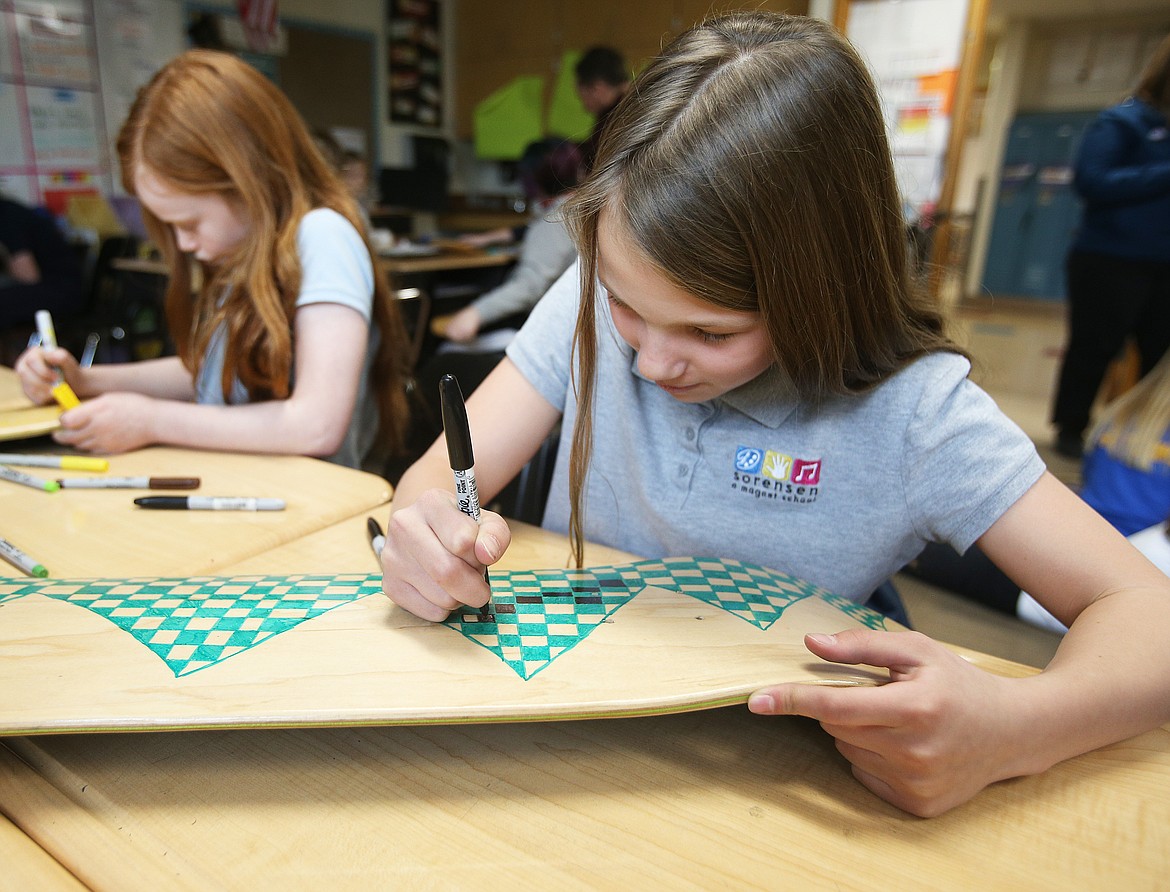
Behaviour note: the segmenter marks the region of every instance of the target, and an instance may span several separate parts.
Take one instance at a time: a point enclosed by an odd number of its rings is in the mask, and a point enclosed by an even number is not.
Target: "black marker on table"
[[[133,499],[134,505],[145,509],[166,510],[261,511],[283,511],[286,506],[284,500],[272,498],[237,497],[183,496],[148,496]]]
[[[455,488],[459,509],[479,524],[480,518],[480,504],[474,470],[474,459],[471,437],[464,400],[457,380],[454,375],[447,373],[440,378],[439,385],[444,434],[451,468],[454,474]],[[488,582],[488,573],[485,567],[484,578]]]

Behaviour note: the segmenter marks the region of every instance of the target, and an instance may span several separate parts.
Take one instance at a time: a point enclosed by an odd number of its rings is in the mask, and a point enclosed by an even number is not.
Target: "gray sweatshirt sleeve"
[[[559,214],[555,210],[549,215],[541,218],[530,225],[524,238],[517,263],[511,274],[503,284],[479,297],[472,304],[479,314],[484,326],[511,315],[531,310],[553,283],[576,260],[576,249]]]

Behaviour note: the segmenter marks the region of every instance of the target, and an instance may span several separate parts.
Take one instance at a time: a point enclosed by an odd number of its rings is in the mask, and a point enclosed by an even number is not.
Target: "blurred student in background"
[[[1141,75],[1132,96],[1102,112],[1086,132],[1076,159],[1074,186],[1085,203],[1080,228],[1067,258],[1069,333],[1051,420],[1057,428],[1056,450],[1066,456],[1081,457],[1083,433],[1089,425],[1091,409],[1109,363],[1117,356],[1129,336],[1138,345],[1141,375],[1149,373],[1170,345],[1170,35],[1158,46]]]
[[[49,310],[60,323],[79,311],[84,299],[84,279],[82,265],[77,254],[69,245],[51,216],[0,195],[0,331],[12,326],[32,323],[37,310]]]
[[[122,452],[158,442],[197,448],[321,456],[357,468],[376,443],[392,449],[403,441],[407,419],[403,325],[366,237],[355,203],[287,98],[265,77],[232,54],[192,49],[167,64],[139,93],[117,140],[124,185],[142,204],[146,226],[168,262],[167,321],[180,355],[151,361],[81,368],[67,350],[28,350],[16,364],[27,395],[45,403],[58,368],[85,403],[63,414],[57,442],[96,452]]]
[[[611,113],[630,88],[630,72],[622,54],[613,48],[605,46],[595,46],[585,52],[575,66],[576,89],[581,102],[586,111],[595,116],[595,122],[589,137],[582,145],[583,159],[586,173],[592,170],[601,134]]]
[[[1170,516],[1170,353],[1133,388],[1109,405],[1090,434],[1082,471],[1081,498],[1118,530],[1164,572],[1170,575],[1170,543],[1167,539],[1167,520]],[[1016,615],[1036,625],[1058,631],[1066,628],[975,548],[960,557],[950,546],[931,544],[906,569],[911,574],[954,591],[1001,612]]]
[[[532,219],[523,236],[517,263],[504,283],[484,294],[447,320],[442,333],[450,341],[465,342],[472,340],[485,328],[503,319],[526,315],[557,278],[568,268],[576,257],[576,248],[559,212],[562,204],[584,175],[582,154],[578,146],[567,139],[542,142],[541,157],[521,173],[522,185],[533,211]]]

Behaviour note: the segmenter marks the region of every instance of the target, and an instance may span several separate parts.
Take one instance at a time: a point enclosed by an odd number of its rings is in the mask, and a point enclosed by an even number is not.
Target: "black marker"
[[[367,531],[370,544],[376,556],[380,556],[385,544],[385,536],[381,527],[377,520],[372,517],[367,517]]]
[[[480,504],[474,470],[474,459],[471,437],[464,400],[456,378],[449,373],[442,376],[439,383],[443,425],[450,465],[454,475],[456,493],[460,510],[479,524],[480,518]],[[484,578],[488,581],[488,574],[485,567]]]
[[[190,496],[186,497],[168,496],[147,496],[133,499],[134,504],[144,509],[169,510],[191,510],[280,511],[286,508],[284,500],[273,498]]]

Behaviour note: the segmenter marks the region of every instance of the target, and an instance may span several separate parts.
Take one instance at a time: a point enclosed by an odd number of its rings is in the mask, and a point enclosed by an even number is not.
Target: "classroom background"
[[[736,706],[659,716],[402,726],[317,712],[283,725],[267,697],[305,679],[333,711],[350,695],[384,707],[388,689],[415,689],[420,660],[385,644],[391,604],[379,597],[312,605],[263,650],[256,677],[228,684],[201,669],[191,644],[165,686],[152,687],[170,640],[125,636],[113,622],[55,601],[28,631],[29,608],[5,602],[5,624],[24,635],[4,664],[15,717],[27,723],[0,738],[0,888],[227,888],[536,887],[971,889],[1165,888],[1170,854],[1170,736],[1165,727],[1064,763],[1041,775],[994,784],[967,806],[926,822],[906,815],[865,791],[814,720],[765,721]],[[152,358],[172,351],[160,304],[166,273],[117,181],[112,141],[138,86],[192,42],[218,44],[243,55],[284,90],[313,129],[368,166],[365,200],[372,236],[409,326],[415,367],[439,348],[434,323],[508,275],[515,252],[453,247],[453,235],[523,225],[532,213],[520,174],[524,147],[545,136],[584,137],[592,123],[573,94],[573,60],[590,45],[618,47],[635,71],[670,37],[710,11],[756,6],[830,19],[859,42],[881,85],[899,164],[908,236],[926,280],[974,361],[973,376],[1033,439],[1053,473],[1075,486],[1081,464],[1054,452],[1048,414],[1066,332],[1062,261],[1077,216],[1069,169],[1082,126],[1125,93],[1149,52],[1170,30],[1167,0],[442,0],[240,0],[0,0],[0,192],[54,214],[88,269],[89,307],[58,333],[77,352],[90,332],[96,362]],[[307,458],[154,447],[110,458],[112,476],[200,475],[206,493],[262,493],[287,499],[289,511],[150,518],[110,509],[124,494],[73,489],[70,500],[12,484],[8,515],[30,543],[51,545],[52,578],[335,575],[377,580],[369,521],[386,518],[394,479]],[[976,664],[1011,676],[1048,663],[1060,637],[904,573],[894,580],[916,629],[963,649]],[[109,709],[103,686],[113,670],[132,733],[58,733],[26,722],[45,700]],[[563,538],[521,522],[499,573],[562,565]],[[213,710],[226,702],[264,709],[254,726],[175,731],[202,678]],[[30,416],[29,437],[54,429],[57,408],[28,407],[9,368],[0,368],[0,411]],[[540,487],[506,493],[509,515],[536,520]],[[1133,362],[1120,356],[1102,390],[1102,401],[1133,384]],[[31,332],[0,332],[0,367],[10,365]],[[631,556],[593,545],[586,563],[621,565]],[[652,636],[633,637],[627,655],[641,671]],[[171,721],[165,734],[146,728],[147,702]],[[712,626],[689,609],[674,624]],[[15,567],[0,583],[25,584]]]

